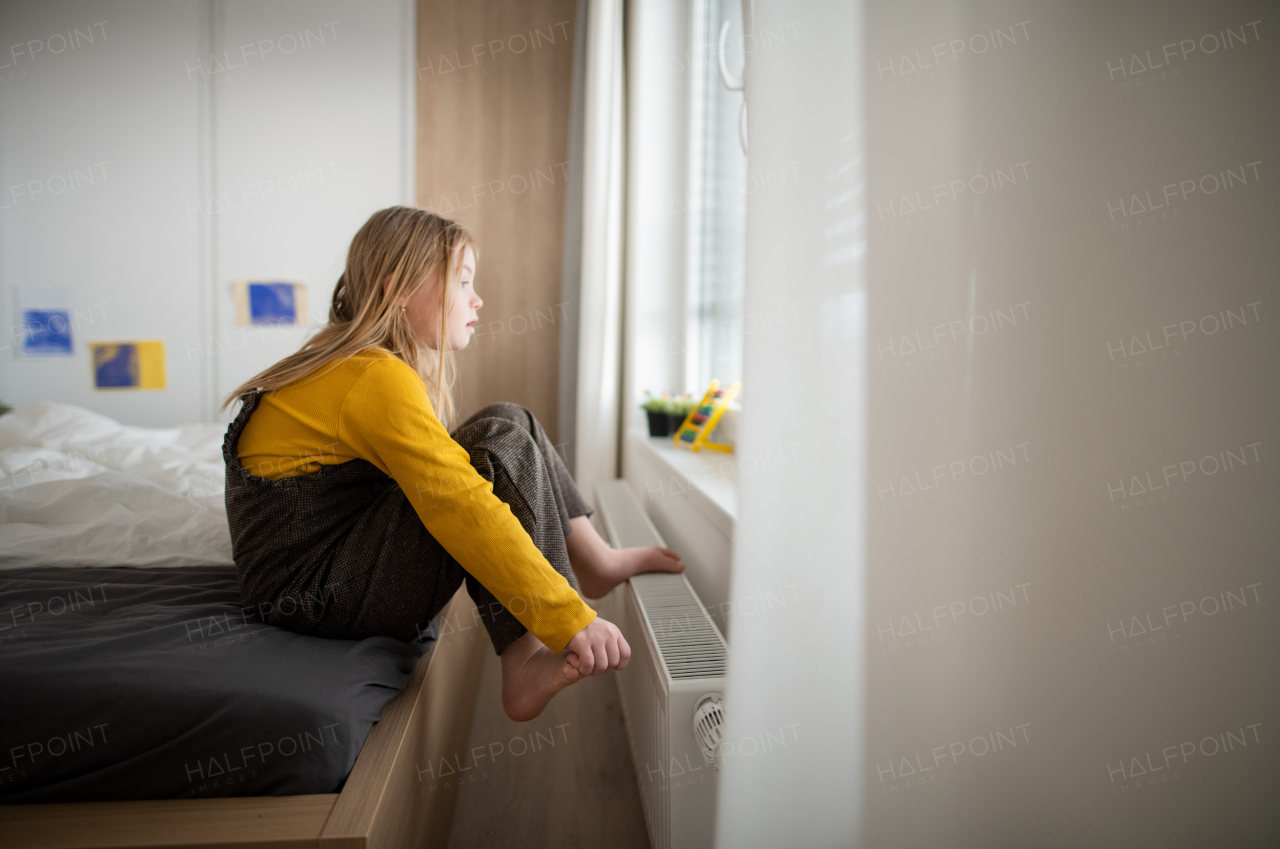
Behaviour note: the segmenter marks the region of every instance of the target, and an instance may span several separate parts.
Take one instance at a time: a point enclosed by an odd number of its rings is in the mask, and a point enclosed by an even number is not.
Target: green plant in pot
[[[697,406],[697,400],[686,393],[674,397],[667,391],[658,396],[652,395],[646,390],[645,399],[641,406],[647,414],[650,436],[657,437],[669,436],[675,433],[688,415]]]
[[[650,437],[669,436],[674,432],[671,426],[672,399],[669,393],[664,393],[660,396],[651,395],[646,389],[645,399],[641,406],[647,414]]]

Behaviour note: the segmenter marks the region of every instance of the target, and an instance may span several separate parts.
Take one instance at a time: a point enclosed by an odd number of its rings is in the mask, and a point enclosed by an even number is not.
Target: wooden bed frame
[[[448,840],[458,787],[429,790],[419,777],[419,766],[466,749],[486,639],[470,639],[470,632],[461,637],[444,634],[416,667],[407,687],[383,708],[381,721],[374,725],[340,794],[58,804],[0,805],[0,844],[9,849],[105,849],[109,847],[173,847],[177,849],[320,847],[327,849],[389,849],[401,847],[444,847]],[[471,622],[474,605],[463,586],[444,610],[449,622]]]

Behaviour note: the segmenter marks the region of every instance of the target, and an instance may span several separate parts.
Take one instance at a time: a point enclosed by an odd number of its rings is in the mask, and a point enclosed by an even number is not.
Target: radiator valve
[[[722,695],[718,694],[708,694],[700,699],[696,705],[693,718],[693,731],[707,765],[714,765],[718,770],[722,765],[721,743],[722,731],[725,720]]]

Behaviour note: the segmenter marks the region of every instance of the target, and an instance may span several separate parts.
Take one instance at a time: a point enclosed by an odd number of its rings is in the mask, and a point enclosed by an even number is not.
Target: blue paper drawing
[[[95,385],[99,388],[122,388],[135,387],[140,384],[140,373],[137,347],[132,344],[95,346],[94,354]]]
[[[26,309],[22,313],[24,333],[22,353],[27,356],[68,356],[72,354],[70,311],[54,309],[46,310]]]
[[[250,320],[252,324],[293,324],[297,321],[294,284],[289,283],[248,283],[249,295]]]

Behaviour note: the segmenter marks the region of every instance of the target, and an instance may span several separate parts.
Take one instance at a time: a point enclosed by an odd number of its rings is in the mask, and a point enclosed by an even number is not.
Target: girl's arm
[[[339,438],[396,480],[431,535],[514,616],[552,651],[559,652],[597,616],[563,577],[552,568],[508,505],[494,494],[493,487],[470,463],[468,452],[450,436],[433,412],[423,382],[407,364],[393,357],[373,361],[349,389],[339,415]]]

